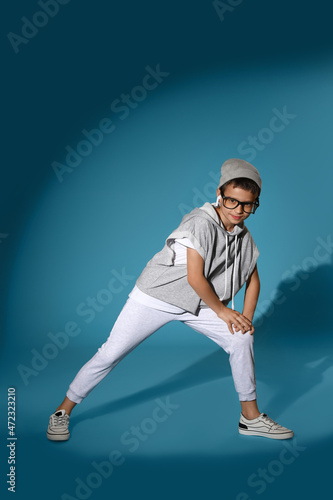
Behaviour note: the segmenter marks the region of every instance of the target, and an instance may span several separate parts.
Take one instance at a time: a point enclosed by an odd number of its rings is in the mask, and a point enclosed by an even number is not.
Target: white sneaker
[[[47,439],[55,441],[64,441],[69,439],[70,435],[68,428],[69,422],[69,416],[64,409],[61,409],[52,414],[49,418],[49,423],[47,431]]]
[[[261,413],[257,418],[253,419],[246,419],[242,413],[241,414],[239,424],[239,433],[245,435],[250,435],[261,436],[270,438],[275,439],[288,439],[294,437],[294,432],[291,430],[278,424],[264,413]]]

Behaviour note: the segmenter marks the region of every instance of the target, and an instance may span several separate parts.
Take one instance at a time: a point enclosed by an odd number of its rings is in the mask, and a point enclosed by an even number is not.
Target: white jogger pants
[[[142,304],[129,297],[117,319],[106,342],[100,347],[96,353],[80,370],[70,385],[66,395],[73,402],[80,403],[105,376],[130,352],[144,340],[164,325],[172,321],[180,321],[189,326],[196,331],[203,334],[218,344],[228,354],[235,388],[238,393],[240,401],[248,401],[256,399],[256,386],[253,345],[254,337],[247,332],[243,334],[239,332],[231,334],[225,322],[217,316],[211,308],[202,308],[197,316],[188,312],[180,313],[173,313],[161,311]]]

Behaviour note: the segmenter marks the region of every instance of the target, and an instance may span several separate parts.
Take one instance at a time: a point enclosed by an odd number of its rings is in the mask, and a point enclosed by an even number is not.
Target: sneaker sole
[[[52,441],[64,441],[69,439],[70,435],[70,433],[69,432],[65,434],[50,434],[48,431],[47,434],[47,438]]]
[[[239,429],[239,433],[243,435],[251,435],[265,437],[273,439],[289,439],[293,437],[294,436],[294,432],[293,431],[286,433],[276,434],[266,433],[261,431],[257,431],[249,430]]]

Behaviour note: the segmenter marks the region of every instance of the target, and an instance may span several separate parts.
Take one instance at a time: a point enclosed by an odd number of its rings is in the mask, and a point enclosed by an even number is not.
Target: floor
[[[259,408],[281,424],[294,430],[293,440],[283,441],[238,435],[240,407],[231,376],[227,355],[208,339],[182,325],[165,325],[158,336],[147,340],[125,358],[72,413],[70,424],[71,438],[68,442],[56,443],[46,440],[47,419],[62,399],[68,385],[81,365],[95,353],[94,345],[82,347],[79,352],[74,352],[74,344],[66,349],[37,376],[31,377],[27,386],[17,379],[16,388],[17,439],[16,444],[16,498],[81,499],[128,498],[163,499],[201,498],[247,500],[258,498],[267,499],[312,498],[325,493],[330,486],[330,460],[333,437],[332,410],[332,391],[333,369],[330,351],[331,337],[323,335],[321,343],[308,337],[306,347],[300,348],[299,335],[290,337],[287,350],[284,336],[279,336],[268,320],[264,329],[258,330],[255,346],[257,386]],[[171,328],[179,330],[179,344],[163,342]]]

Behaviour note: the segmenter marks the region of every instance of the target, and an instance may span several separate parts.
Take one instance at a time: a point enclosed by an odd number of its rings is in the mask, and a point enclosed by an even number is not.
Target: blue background
[[[329,465],[332,442],[332,284],[332,169],[331,160],[332,110],[332,67],[331,6],[327,1],[315,7],[311,1],[241,2],[222,16],[210,1],[128,2],[79,2],[71,0],[15,52],[7,36],[9,32],[22,36],[23,16],[30,20],[41,8],[36,1],[19,1],[2,7],[1,26],[4,57],[1,190],[0,237],[2,350],[1,405],[1,471],[7,475],[7,387],[17,388],[17,497],[60,499],[65,492],[75,498],[76,478],[85,482],[94,469],[92,463],[106,460],[112,450],[119,450],[124,460],[109,477],[85,492],[86,498],[131,497],[154,498],[252,498],[308,498],[325,494],[330,484]],[[221,163],[232,156],[250,161],[259,169],[263,182],[260,210],[246,221],[260,251],[258,265],[262,286],[256,315],[255,350],[259,409],[296,432],[288,453],[290,464],[281,464],[280,455],[287,445],[283,442],[239,436],[237,429],[240,409],[226,354],[206,338],[177,322],[163,327],[126,358],[71,415],[71,439],[65,443],[51,443],[45,438],[48,418],[62,400],[77,371],[103,343],[146,262],[163,247],[166,238],[179,224],[184,213],[208,201],[215,202]],[[102,119],[110,118],[115,128],[60,181],[51,164],[65,164],[68,146],[75,150],[85,137],[82,131],[96,129]],[[169,398],[176,409],[133,451],[121,441],[122,434],[151,417],[158,400]],[[20,376],[20,365],[32,369],[32,357],[51,343],[49,333],[61,333],[71,320],[80,328],[64,349],[53,349],[54,356],[32,375]],[[149,68],[159,67],[164,74],[163,81],[123,113],[111,111],[111,104],[141,84]],[[79,315],[89,296],[107,302],[93,315]],[[279,132],[271,130],[271,118],[284,109],[291,116]],[[128,276],[106,300],[102,291],[117,273]],[[253,485],[261,469],[267,469],[269,478]],[[259,146],[249,153],[249,137],[259,137]],[[241,310],[243,292],[235,303]],[[1,490],[8,489],[2,478]]]

